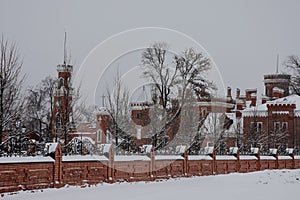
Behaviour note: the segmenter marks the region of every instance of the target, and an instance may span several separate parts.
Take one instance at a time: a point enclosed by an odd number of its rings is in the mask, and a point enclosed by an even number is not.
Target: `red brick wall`
[[[40,188],[47,188],[53,186],[53,175],[54,163],[22,163],[18,164],[0,164],[0,193],[16,191],[19,190],[24,189],[28,190]]]
[[[107,162],[101,163],[103,162],[88,162],[81,161],[77,162],[63,162],[62,165],[62,182],[63,184],[76,185],[81,185],[85,183],[92,184],[94,184],[108,180],[108,164]],[[85,182],[82,181],[87,181]]]
[[[183,160],[156,160],[153,151],[150,157],[151,159],[147,161],[113,161],[113,156],[110,156],[109,160],[104,162],[94,161],[71,161],[62,161],[61,150],[58,146],[55,155],[55,163],[50,162],[44,163],[20,163],[16,164],[0,163],[0,193],[9,192],[25,189],[31,189],[53,187],[60,187],[66,184],[76,185],[89,184],[95,184],[103,181],[110,182],[125,180],[126,181],[142,181],[173,177],[201,175],[222,174],[237,172],[248,172],[269,169],[285,169],[300,168],[300,159],[285,159],[282,157],[278,161],[278,157],[274,160],[261,160],[258,154],[258,160],[240,160],[237,153],[237,159],[227,160],[217,160],[215,155],[212,160],[189,160],[186,154]]]
[[[213,161],[207,160],[192,160],[187,162],[187,175],[189,176],[193,176],[212,175],[213,173]]]
[[[117,161],[119,162],[114,162],[113,176],[115,180],[119,180],[134,181],[134,180],[141,181],[141,180],[145,181],[150,179],[151,177],[151,162],[149,161]]]
[[[258,161],[256,160],[240,160],[239,163],[239,168],[238,172],[243,173],[251,172],[259,170],[258,169]]]

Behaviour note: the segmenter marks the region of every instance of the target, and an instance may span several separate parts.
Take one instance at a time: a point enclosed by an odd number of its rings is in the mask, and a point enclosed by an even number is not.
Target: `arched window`
[[[61,118],[59,114],[59,112],[56,116],[56,126],[57,128],[61,128],[62,124]]]
[[[207,113],[207,108],[201,108],[201,117],[206,117]]]
[[[59,81],[58,88],[60,88],[64,86],[64,80],[61,76],[61,78],[59,78]]]

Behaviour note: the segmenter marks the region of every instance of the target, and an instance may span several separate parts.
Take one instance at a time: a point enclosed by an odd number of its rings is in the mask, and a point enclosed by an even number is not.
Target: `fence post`
[[[59,187],[63,186],[62,173],[62,149],[60,145],[61,144],[55,143],[49,143],[47,144],[55,146],[54,159],[55,159],[54,168],[54,177],[53,179],[54,183],[54,187]]]
[[[107,144],[105,145],[110,145],[108,155],[108,160],[109,158],[108,163],[108,181],[112,183],[113,181],[114,183],[114,152],[111,144]]]

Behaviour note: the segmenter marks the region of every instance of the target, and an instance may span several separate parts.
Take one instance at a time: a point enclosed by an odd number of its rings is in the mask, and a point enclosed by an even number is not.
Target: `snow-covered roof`
[[[142,110],[149,109],[150,108],[148,104],[146,104],[140,103],[142,104],[136,103],[138,104],[132,104],[131,106],[131,110]]]
[[[188,158],[188,160],[213,160],[213,158],[211,156],[207,155],[189,155]]]
[[[178,155],[156,155],[155,158],[155,160],[184,160],[184,158],[182,156]]]
[[[97,114],[104,115],[110,115],[109,110],[108,112],[108,108],[104,107],[99,107],[96,112]]]
[[[75,139],[77,139],[83,142],[86,141],[91,142],[89,143],[95,144],[95,142],[92,138],[85,136],[77,136],[79,137],[75,137],[69,142],[71,142]]]
[[[217,107],[232,108],[234,107],[234,104],[229,103],[225,102],[212,101],[208,102],[204,101],[203,102],[201,101],[199,102],[195,102],[196,105],[201,106],[208,106]]]
[[[143,155],[117,155],[115,156],[114,157],[114,161],[148,161],[152,160],[147,156]]]
[[[104,157],[106,156],[98,155],[70,155],[68,156],[63,156],[62,159],[63,162],[75,162],[80,161],[91,162],[104,161],[108,161],[108,158]]]
[[[13,164],[22,163],[41,163],[50,162],[54,162],[54,159],[49,156],[43,157],[45,156],[41,156],[25,157],[18,157],[11,156],[13,157],[0,157],[0,163],[2,164],[11,163],[9,164],[15,163]]]
[[[283,104],[285,105],[290,104],[294,104],[296,105],[295,114],[298,116],[300,116],[300,96],[295,94],[292,95],[274,100],[266,102],[266,103],[258,105],[254,107],[249,107],[242,111],[243,117],[254,117],[252,116],[264,117],[268,116],[268,110],[267,105],[274,105]],[[282,114],[286,114],[286,112],[282,112],[284,113],[279,113]]]

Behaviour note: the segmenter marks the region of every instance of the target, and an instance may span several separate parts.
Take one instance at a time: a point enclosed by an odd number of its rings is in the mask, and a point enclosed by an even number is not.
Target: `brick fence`
[[[0,193],[17,191],[55,187],[62,187],[66,185],[76,185],[95,184],[103,182],[130,181],[151,181],[157,179],[164,179],[172,177],[183,177],[222,174],[237,172],[243,173],[269,169],[295,169],[300,168],[300,156],[295,156],[291,150],[287,156],[279,156],[278,153],[273,151],[273,155],[260,155],[259,151],[254,149],[251,155],[240,155],[238,149],[234,148],[230,155],[216,155],[212,149],[208,150],[205,155],[187,155],[186,149],[182,150],[175,155],[155,155],[152,147],[148,146],[144,155],[115,155],[110,144],[103,145],[103,155],[83,155],[63,156],[61,148],[58,144],[53,144],[54,148],[46,157],[0,157]]]

